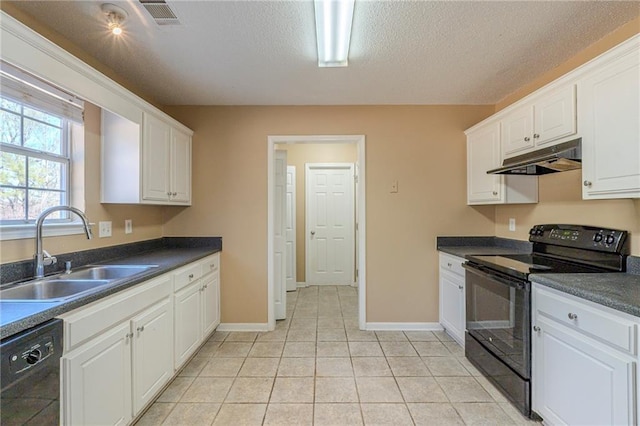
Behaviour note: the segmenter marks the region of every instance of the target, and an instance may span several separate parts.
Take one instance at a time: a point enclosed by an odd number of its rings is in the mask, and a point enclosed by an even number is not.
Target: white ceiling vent
[[[180,24],[179,20],[173,11],[165,1],[161,0],[139,0],[139,1],[149,13],[156,23],[160,25],[173,25]]]

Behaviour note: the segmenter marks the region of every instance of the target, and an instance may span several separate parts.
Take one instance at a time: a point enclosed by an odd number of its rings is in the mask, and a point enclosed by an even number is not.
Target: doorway
[[[355,178],[357,182],[355,196],[356,238],[354,251],[357,258],[355,275],[358,292],[358,321],[360,329],[364,329],[366,322],[366,269],[366,239],[365,164],[365,137],[361,135],[339,135],[335,136],[269,136],[267,141],[268,151],[267,155],[268,189],[268,227],[267,250],[268,272],[268,329],[275,330],[275,300],[286,300],[286,295],[275,295],[276,287],[279,292],[286,290],[286,285],[276,285],[276,272],[279,267],[280,258],[276,259],[274,239],[276,227],[275,221],[276,201],[275,168],[276,146],[280,144],[355,144],[357,151],[357,160],[355,164]]]

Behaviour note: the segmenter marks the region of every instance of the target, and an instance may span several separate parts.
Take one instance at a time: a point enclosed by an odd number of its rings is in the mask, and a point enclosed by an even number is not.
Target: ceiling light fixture
[[[112,34],[118,36],[122,34],[123,30],[122,25],[128,16],[127,12],[123,9],[113,4],[102,4],[101,9],[106,16],[108,27]]]
[[[347,67],[355,0],[314,0],[317,43],[318,63],[319,67]]]

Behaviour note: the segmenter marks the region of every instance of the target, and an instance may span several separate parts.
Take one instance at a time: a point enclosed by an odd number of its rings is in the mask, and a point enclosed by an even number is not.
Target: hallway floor
[[[464,357],[463,349],[443,332],[362,331],[358,329],[358,299],[355,287],[313,286],[287,293],[287,320],[277,322],[276,330],[264,333],[244,332],[215,332],[141,419],[138,425],[351,425],[508,425],[529,423],[504,398]]]

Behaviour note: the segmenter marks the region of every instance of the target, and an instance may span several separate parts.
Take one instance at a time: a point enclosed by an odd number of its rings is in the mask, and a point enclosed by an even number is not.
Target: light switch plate
[[[99,224],[99,238],[110,237],[112,236],[112,222],[110,221],[100,221]]]
[[[130,219],[126,220],[125,221],[125,234],[131,234],[133,231],[132,224],[132,220]]]
[[[509,231],[513,231],[512,232],[516,231],[516,219],[514,218],[509,218],[509,223],[508,228],[509,226]]]

